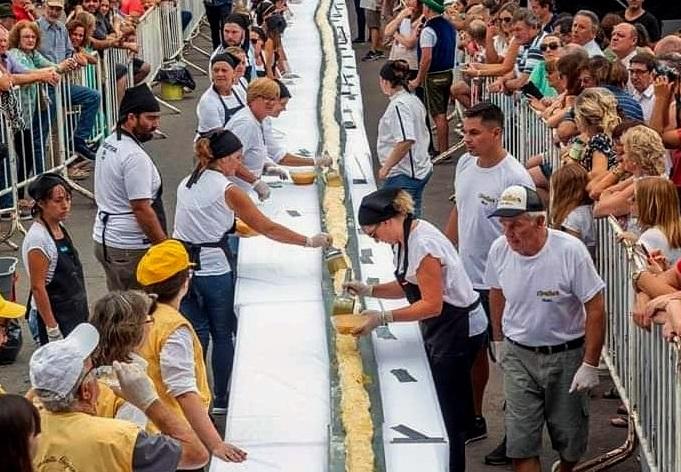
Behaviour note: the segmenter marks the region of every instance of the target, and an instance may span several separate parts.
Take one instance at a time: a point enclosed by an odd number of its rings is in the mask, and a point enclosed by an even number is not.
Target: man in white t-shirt
[[[95,168],[95,197],[97,208],[93,231],[93,238],[95,242],[95,255],[105,271],[108,290],[127,290],[138,286],[135,277],[137,264],[149,246],[166,239],[166,222],[162,199],[162,183],[160,174],[154,162],[140,144],[150,140],[160,121],[160,106],[146,83],[126,90],[119,109],[119,120],[115,132],[105,139],[97,153],[97,164]]]
[[[485,277],[490,287],[490,302],[494,339],[500,341],[498,351],[504,373],[506,405],[505,420],[507,439],[507,454],[513,461],[515,471],[540,472],[543,430],[545,422],[554,448],[560,454],[560,471],[570,472],[586,450],[588,439],[588,390],[599,384],[598,365],[605,334],[604,285],[585,246],[576,237],[546,227],[546,211],[536,191],[528,187],[515,185],[502,192],[496,211],[489,215],[500,220],[504,233],[491,246]]]
[[[455,175],[455,200],[445,232],[458,248],[464,267],[476,291],[480,293],[482,303],[489,318],[489,287],[484,280],[484,273],[490,246],[503,232],[498,220],[487,218],[495,209],[500,195],[508,187],[517,183],[533,187],[532,180],[527,171],[502,145],[504,117],[502,110],[497,106],[488,102],[481,102],[465,111],[463,123],[464,139],[468,152],[459,159]],[[472,370],[476,419],[467,436],[469,443],[487,436],[486,422],[482,414],[483,397],[489,374],[487,352],[486,348],[479,353]],[[491,465],[499,465],[508,462],[501,450],[496,450],[485,460]]]

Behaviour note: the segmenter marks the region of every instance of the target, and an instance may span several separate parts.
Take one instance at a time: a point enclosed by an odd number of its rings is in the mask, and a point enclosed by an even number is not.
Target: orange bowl
[[[306,169],[304,170],[292,170],[289,172],[292,180],[294,184],[299,185],[309,185],[315,182],[316,176],[316,172],[313,170]]]

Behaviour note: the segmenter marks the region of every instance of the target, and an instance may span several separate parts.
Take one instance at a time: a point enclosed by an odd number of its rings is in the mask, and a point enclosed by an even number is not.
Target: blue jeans
[[[412,197],[414,201],[414,208],[415,206],[414,216],[418,218],[421,214],[422,204],[422,196],[424,189],[432,174],[432,172],[422,179],[414,179],[403,174],[387,178],[382,187],[395,187],[400,188],[408,192]]]
[[[213,346],[211,363],[213,375],[213,392],[216,403],[220,403],[226,400],[228,383],[231,376],[234,353],[233,336],[236,332],[236,320],[234,312],[234,296],[232,272],[226,274],[214,276],[196,276],[192,278],[188,292],[181,302],[180,310],[190,321],[198,337],[203,349],[204,360],[207,352],[210,340],[212,340]]]

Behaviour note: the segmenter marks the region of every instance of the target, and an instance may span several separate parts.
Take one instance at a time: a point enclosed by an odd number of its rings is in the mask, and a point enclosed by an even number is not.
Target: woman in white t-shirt
[[[391,299],[407,298],[409,305],[390,311],[364,310],[366,321],[353,334],[366,335],[379,325],[386,325],[390,322],[419,322],[450,445],[450,462],[448,470],[459,471],[465,469],[465,433],[473,423],[474,412],[470,370],[475,356],[485,341],[487,326],[487,318],[455,248],[449,239],[430,223],[413,217],[414,205],[409,193],[401,189],[384,187],[364,197],[358,211],[358,221],[364,233],[378,241],[394,245],[397,280],[371,285],[356,281],[344,284],[351,292],[363,296]]]
[[[417,44],[420,31],[420,23],[422,15],[422,4],[416,0],[407,0],[405,7],[385,26],[384,35],[385,38],[393,38],[392,46],[390,51],[389,60],[396,60],[400,59],[405,61],[409,64],[410,74],[410,79],[415,78],[418,71]]]
[[[63,223],[70,213],[71,205],[71,187],[60,175],[50,173],[40,175],[29,187],[28,192],[35,202],[31,212],[35,219],[22,244],[22,256],[30,281],[30,297],[32,309],[37,311],[38,332],[40,344],[44,345],[51,341],[59,340],[66,336],[79,324],[87,321],[89,313],[82,266],[78,253]]]
[[[679,199],[676,187],[673,182],[665,177],[645,177],[636,180],[635,185],[633,213],[637,215],[637,223],[642,232],[637,240],[649,251],[659,250],[666,259],[668,265],[672,265],[681,258],[681,214],[679,210]]]
[[[592,203],[586,188],[588,181],[588,171],[578,164],[572,163],[562,167],[552,174],[550,186],[551,227],[568,233],[578,238],[585,244],[591,255],[595,258],[596,243],[592,210]]]
[[[183,179],[178,186],[175,219],[174,238],[183,242],[193,262],[197,264],[188,292],[182,301],[180,311],[190,320],[202,344],[204,356],[208,351],[209,339],[213,342],[212,356],[214,408],[225,409],[227,401],[227,386],[231,374],[234,349],[232,337],[236,329],[233,307],[233,262],[227,241],[229,234],[235,232],[235,215],[258,233],[280,242],[308,247],[325,247],[331,244],[329,235],[322,233],[306,237],[270,220],[261,213],[246,192],[230,181],[241,163],[242,144],[230,130],[216,129],[196,141],[195,150],[198,163],[191,175]]]
[[[378,172],[379,179],[385,179],[384,186],[402,188],[412,196],[415,206],[414,214],[418,217],[421,211],[422,194],[426,185],[432,174],[432,165],[428,151],[430,136],[426,123],[427,113],[421,101],[406,88],[409,78],[409,65],[403,60],[387,61],[381,69],[379,82],[381,90],[389,97],[389,103],[379,122],[376,148],[381,167]]]

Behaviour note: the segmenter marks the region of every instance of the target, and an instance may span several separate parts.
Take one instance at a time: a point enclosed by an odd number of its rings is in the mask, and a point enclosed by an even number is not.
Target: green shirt
[[[545,61],[541,61],[533,70],[530,76],[529,80],[540,90],[544,97],[552,97],[557,95],[556,91],[549,83],[548,78],[548,74],[546,70],[546,65]]]

